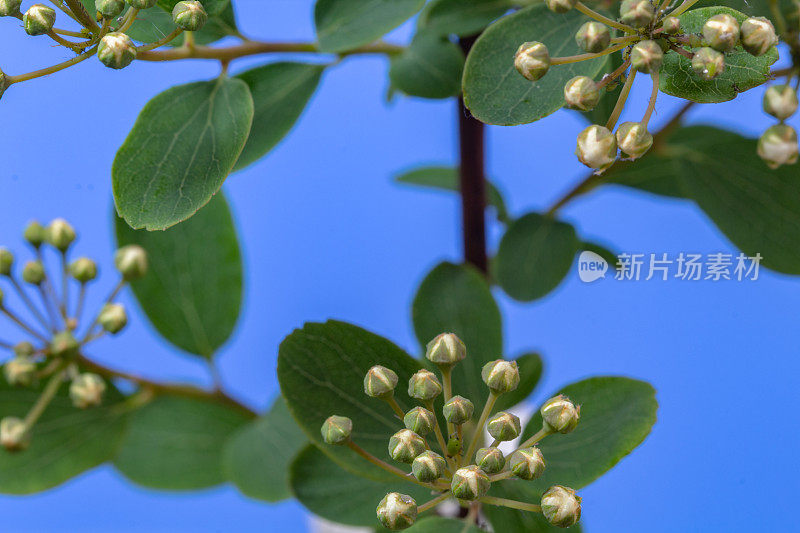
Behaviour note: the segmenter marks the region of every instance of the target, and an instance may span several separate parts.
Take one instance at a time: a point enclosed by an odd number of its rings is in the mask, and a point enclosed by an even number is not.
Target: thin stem
[[[145,52],[158,48],[170,42],[179,36],[183,31],[181,28],[176,28],[171,32],[167,35],[161,39],[149,44],[137,47],[137,59],[139,54]]]
[[[126,32],[135,21],[140,9],[131,7],[126,13],[119,28],[115,31],[122,33]]]
[[[596,83],[597,88],[599,89],[604,87],[616,79],[624,73],[630,65],[630,59],[626,59],[617,69],[615,69],[612,73],[604,75],[600,81]]]
[[[479,499],[480,503],[485,503],[490,505],[506,507],[525,511],[536,512],[541,512],[541,506],[536,504],[521,502],[504,498],[485,496]]]
[[[70,49],[74,51],[84,49],[91,41],[86,41],[79,43],[69,41],[59,36],[59,34],[52,30],[47,32],[47,35],[60,45]]]
[[[544,428],[541,429],[531,437],[522,443],[515,451],[533,446],[534,445],[539,442],[552,433]]]
[[[80,38],[87,38],[87,33],[79,32],[57,28],[53,28],[51,31],[54,33],[65,36]]]
[[[779,35],[785,35],[787,27],[786,22],[781,11],[777,0],[769,0],[769,8],[775,22],[776,27]]]
[[[630,36],[616,37],[611,39],[610,41],[612,44],[621,43],[629,43],[634,42],[642,38],[638,35],[628,35]]]
[[[34,304],[22,287],[14,277],[9,276],[10,282],[24,303],[37,320],[47,329],[51,328],[45,318]]]
[[[83,308],[85,303],[86,289],[86,283],[80,283],[80,287],[78,297],[76,308],[74,315],[76,325],[80,323],[80,319],[83,312]]]
[[[452,397],[452,367],[446,367],[442,366],[440,368],[442,375],[443,396],[445,405]],[[447,437],[448,439],[453,435],[454,427],[448,420],[447,425]],[[445,453],[446,455],[446,448]]]
[[[88,13],[79,0],[63,0],[64,2],[69,8],[74,15],[76,20],[94,33],[100,30],[100,28],[92,16]]]
[[[2,340],[0,340],[0,347],[1,347],[8,350],[13,350],[13,345],[10,343],[6,341]]]
[[[399,405],[393,396],[388,398],[385,398],[385,400],[392,408],[397,416],[402,420],[404,419],[405,413]]]
[[[56,332],[59,328],[58,322],[57,313],[52,307],[51,298],[47,291],[45,282],[41,282],[37,287],[39,293],[43,304],[50,319],[51,323],[51,329]]]
[[[448,491],[440,495],[417,507],[418,513],[424,512],[435,507],[441,503],[452,497],[452,494]]]
[[[492,390],[490,392],[484,407],[472,436],[471,441],[465,455],[467,461],[471,460],[476,449],[478,443],[481,439],[484,425],[490,414],[499,396],[499,394]]]
[[[192,48],[181,47],[167,50],[140,52],[136,59],[150,61],[166,61],[188,59],[211,59],[221,61],[229,61],[239,58],[254,55],[277,52],[321,53],[316,44],[312,43],[291,43],[248,41],[239,45],[226,48],[222,48],[203,46],[196,46]],[[403,51],[404,47],[381,42],[378,42],[339,54],[343,57],[351,55],[368,54],[397,55]]]
[[[68,322],[68,314],[67,310],[69,299],[68,269],[67,264],[67,257],[66,252],[61,252],[61,280],[62,290],[60,304],[60,309],[65,322]]]
[[[573,63],[587,60],[601,57],[620,50],[628,46],[628,43],[618,43],[600,52],[594,53],[587,53],[571,56],[557,57],[551,58],[551,65],[559,65]]]
[[[678,46],[673,43],[669,43],[669,48],[679,54],[687,58],[688,59],[692,59],[694,55],[691,51],[685,49],[685,48]]]
[[[48,342],[48,339],[33,329],[27,324],[4,306],[0,307],[0,311],[4,314],[20,327],[33,336],[42,341],[46,343]]]
[[[120,279],[120,280],[111,292],[104,303],[104,305],[112,303],[126,283],[124,279]],[[99,313],[95,317],[93,321],[89,326],[86,332],[84,337],[79,344],[85,344],[92,335],[94,329],[98,323],[99,319]]]
[[[351,440],[347,440],[347,446],[363,458],[386,471],[398,476],[406,480],[428,488],[437,488],[437,485],[429,483],[422,482],[400,469],[374,456],[359,446]]]
[[[489,476],[490,481],[492,482],[499,481],[507,479],[514,477],[515,474],[511,471],[510,470],[506,470],[506,471],[493,475]]]
[[[425,406],[430,412],[434,413],[434,432],[443,457],[444,457],[448,465],[451,469],[454,468],[454,464],[451,458],[447,454],[447,446],[440,427],[438,417],[435,410],[433,400],[425,401]]]
[[[648,105],[642,120],[642,125],[646,128],[652,115],[654,111],[657,98],[659,90],[659,72],[657,71],[651,74],[652,82],[652,89],[651,94]]]
[[[479,502],[471,502],[469,508],[468,512],[464,520],[468,524],[476,524],[479,512],[481,507]]]
[[[54,5],[55,5],[71,18],[80,24],[81,23],[75,15],[65,6],[63,4],[60,0],[51,0]]]
[[[593,10],[581,2],[577,2],[575,9],[584,14],[602,23],[628,33],[637,33],[636,29],[632,27],[613,20]]]
[[[636,69],[631,69],[626,79],[626,80],[614,109],[606,125],[606,129],[613,130],[621,114],[630,91],[631,90],[636,73]]]
[[[24,418],[24,426],[28,432],[44,412],[56,394],[63,381],[64,373],[60,367],[52,377],[51,377],[42,393]]]
[[[671,12],[668,14],[671,16],[678,16],[686,11],[700,0],[684,0],[684,2]]]
[[[6,80],[8,85],[21,82],[26,81],[44,76],[57,72],[75,65],[93,56],[96,50],[96,46],[81,54],[64,62],[42,69],[25,74],[14,76],[6,76]]]

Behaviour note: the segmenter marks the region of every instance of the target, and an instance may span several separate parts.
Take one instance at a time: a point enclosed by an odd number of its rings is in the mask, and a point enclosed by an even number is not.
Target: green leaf
[[[686,198],[688,194],[685,190],[684,183],[679,174],[679,166],[678,159],[659,147],[656,147],[643,157],[634,161],[619,161],[608,170],[603,178],[605,183],[622,185],[662,196],[674,198]]]
[[[314,514],[333,522],[355,526],[375,527],[380,525],[376,516],[376,508],[383,497],[390,492],[398,492],[412,496],[420,505],[432,498],[430,489],[413,484],[396,477],[388,481],[374,481],[348,472],[332,461],[314,445],[308,445],[298,455],[291,465],[290,474],[292,490],[298,501]]]
[[[156,7],[139,11],[134,22],[126,32],[133,40],[144,43],[151,43],[163,38],[176,28],[171,15],[172,8],[178,0],[170,0],[166,2],[159,2]],[[238,34],[234,11],[229,0],[214,0],[205,3],[206,9],[209,13],[209,20],[201,30],[194,32],[196,44],[206,45],[219,40],[226,36]],[[168,46],[180,46],[184,44],[184,35],[182,34],[170,42]],[[91,14],[94,9],[94,0],[81,0]]]
[[[379,458],[388,458],[387,446],[389,437],[403,426],[385,401],[368,397],[363,391],[363,380],[368,370],[375,365],[382,365],[395,371],[400,378],[395,399],[405,411],[412,405],[406,393],[408,380],[412,374],[421,368],[419,363],[391,342],[356,326],[336,321],[330,321],[323,323],[308,323],[285,338],[279,347],[278,366],[278,378],[282,392],[291,412],[310,440],[320,446],[323,452],[347,470],[378,480],[393,479],[391,475],[371,465],[346,447],[325,445],[321,440],[320,429],[324,421],[333,414],[351,418],[354,422],[351,438],[357,444]]]
[[[520,382],[516,390],[501,395],[497,401],[494,408],[494,412],[506,410],[526,400],[529,395],[533,392],[541,377],[543,370],[543,363],[540,355],[536,353],[528,353],[520,356],[516,359],[518,365],[520,377]]]
[[[665,54],[659,85],[661,92],[700,103],[716,103],[734,99],[739,93],[760,85],[770,79],[770,67],[778,58],[778,51],[774,48],[762,56],[754,57],[745,51],[738,45],[734,50],[725,54],[726,67],[723,73],[713,80],[704,80],[691,70],[691,60],[674,52]],[[741,22],[748,17],[744,14],[726,7],[717,6],[689,11],[680,16],[682,30],[686,33],[698,33],[707,19],[716,14],[729,14]]]
[[[31,494],[55,487],[74,477],[111,459],[116,452],[124,435],[128,416],[123,396],[112,386],[108,387],[102,406],[83,410],[73,407],[68,394],[68,387],[64,384],[33,429],[31,443],[25,451],[12,453],[0,449],[0,493],[11,494]],[[0,418],[11,416],[23,418],[41,394],[43,386],[35,388],[17,388],[9,386],[4,379],[0,379]]]
[[[421,29],[443,35],[454,34],[460,36],[469,36],[479,33],[492,22],[510,10],[514,3],[510,0],[434,0],[427,4],[419,18],[418,24]]]
[[[316,30],[320,49],[325,52],[335,53],[347,51],[372,42],[378,39],[407,20],[423,7],[425,0],[317,0],[314,13]]]
[[[130,423],[121,448],[114,462],[115,467],[134,483],[151,488],[176,491],[201,489],[222,483],[226,480],[222,468],[222,455],[224,446],[228,438],[251,418],[243,411],[214,400],[173,396],[160,396],[130,417]]]
[[[404,530],[409,533],[480,533],[483,531],[474,525],[461,520],[434,516],[417,521],[412,527]],[[501,531],[496,528],[495,531]]]
[[[150,268],[147,275],[132,283],[134,294],[152,324],[167,341],[190,353],[210,358],[230,336],[239,317],[243,290],[243,267],[236,231],[224,194],[219,193],[199,214],[186,222],[162,232],[149,232],[142,230],[133,230],[123,221],[115,216],[117,241],[119,245],[138,244],[147,250]]]
[[[540,513],[521,511],[499,506],[484,505],[482,509],[495,531],[534,533],[551,533],[564,532],[563,528],[556,527],[548,523]],[[491,488],[491,496],[513,499],[520,497],[519,491],[509,488],[509,484],[502,484],[494,483]],[[583,530],[580,523],[568,528],[569,533],[579,533]],[[532,498],[524,501],[531,503],[539,503],[540,498],[527,494],[523,496]]]
[[[318,86],[325,66],[305,63],[279,62],[262,66],[242,73],[236,76],[248,85],[253,99],[255,112],[252,126],[248,140],[235,166],[235,170],[239,170],[253,163],[265,155],[278,144],[294,125],[301,115]]]
[[[545,296],[559,285],[570,270],[580,243],[572,226],[537,213],[530,213],[511,224],[502,239],[494,264],[494,272],[499,284],[512,298],[523,301],[531,301]]]
[[[505,17],[491,25],[476,42],[468,56],[465,67],[463,86],[465,104],[477,119],[488,124],[513,125],[533,122],[553,113],[564,105],[563,88],[566,82],[574,76],[583,75],[593,78],[606,66],[605,58],[596,59],[552,67],[546,76],[534,84],[524,78],[514,68],[514,55],[521,44],[527,41],[541,41],[547,46],[552,57],[570,56],[582,53],[575,41],[574,35],[587,18],[575,10],[562,14],[553,13],[541,3]]]
[[[502,321],[499,309],[491,293],[489,285],[485,278],[473,267],[445,262],[438,265],[425,278],[418,289],[412,304],[412,314],[415,333],[424,353],[425,346],[431,339],[444,332],[455,333],[466,344],[468,357],[453,368],[453,392],[471,399],[475,402],[482,401],[488,395],[488,389],[481,379],[481,369],[485,363],[503,357]]]
[[[592,242],[584,241],[579,245],[581,251],[590,251],[595,253],[607,261],[609,268],[613,270],[617,268],[618,259],[618,255],[603,245]]]
[[[456,192],[460,191],[458,169],[451,167],[437,166],[419,168],[403,173],[394,179],[399,183],[404,183],[437,189]],[[494,184],[487,180],[486,185],[487,189],[488,203],[496,209],[497,217],[501,222],[508,223],[510,219],[503,196]]]
[[[240,79],[220,78],[213,81],[176,86],[158,95],[144,107],[127,139],[118,152],[112,168],[113,192],[118,212],[132,228],[165,229],[190,217],[210,200],[224,182],[240,155],[248,137],[254,113],[253,103],[248,86]]]
[[[252,498],[273,502],[293,497],[290,488],[289,467],[296,456],[307,444],[308,440],[291,415],[283,398],[279,396],[268,413],[260,418],[245,425],[235,432],[226,442],[223,453],[223,467],[227,480],[231,482],[244,494]]]
[[[389,76],[394,87],[408,95],[432,99],[453,97],[460,93],[464,61],[464,56],[459,46],[445,38],[433,33],[423,32],[416,35],[409,46],[399,55],[392,58]]]

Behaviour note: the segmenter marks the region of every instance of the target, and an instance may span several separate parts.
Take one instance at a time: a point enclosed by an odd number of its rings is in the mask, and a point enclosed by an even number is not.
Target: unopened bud
[[[117,250],[114,260],[116,267],[126,281],[129,281],[141,278],[147,273],[148,265],[147,253],[143,248],[137,245],[126,245]]]
[[[369,369],[364,379],[364,391],[368,396],[376,398],[388,398],[392,396],[398,382],[398,376],[394,371],[380,365],[375,365]]]
[[[579,421],[580,415],[580,407],[575,406],[565,395],[559,395],[550,399],[542,406],[540,410],[543,420],[543,425],[548,431],[566,434],[574,430]]]
[[[35,285],[39,285],[43,282],[45,274],[43,264],[39,261],[29,261],[23,266],[22,277],[25,282]]]
[[[545,460],[540,450],[536,447],[530,447],[517,450],[511,456],[508,461],[509,469],[513,472],[515,476],[525,480],[532,480],[541,476],[545,469]]]
[[[0,247],[0,275],[7,276],[11,275],[12,268],[14,261],[14,256],[11,251],[4,247]]]
[[[423,369],[412,375],[409,380],[408,393],[410,397],[424,401],[431,401],[440,395],[442,391],[442,387],[435,374],[427,370]]]
[[[451,491],[454,496],[461,500],[473,501],[479,499],[487,493],[490,487],[491,483],[486,473],[477,466],[473,465],[460,468],[454,473],[451,483]]]
[[[466,358],[466,348],[464,344],[455,334],[449,333],[443,333],[436,337],[427,344],[426,351],[426,358],[437,365],[451,366]]]
[[[33,4],[26,12],[23,17],[23,22],[26,33],[32,36],[44,35],[51,31],[54,25],[56,18],[56,13],[54,9],[48,6],[41,4]]]
[[[75,279],[81,283],[86,283],[95,279],[97,275],[97,267],[94,261],[85,257],[81,257],[71,263],[68,268],[70,275]]]
[[[580,161],[588,167],[601,171],[606,169],[612,165],[615,161],[617,156],[617,148],[615,136],[607,128],[597,125],[591,125],[583,130],[579,135],[577,139],[576,154]]]
[[[545,0],[545,4],[547,5],[548,9],[556,13],[565,13],[570,10],[574,8],[577,3],[577,0]]]
[[[122,330],[127,324],[128,319],[125,309],[121,304],[109,303],[104,306],[98,317],[98,321],[104,330],[112,334],[115,334]]]
[[[422,453],[415,458],[412,463],[412,472],[416,479],[422,482],[432,482],[442,477],[444,474],[446,466],[446,461],[442,456],[429,450]]]
[[[434,413],[422,407],[417,406],[406,413],[403,419],[405,427],[421,436],[424,436],[431,432],[436,424],[436,421]]]
[[[575,38],[578,45],[586,52],[595,53],[599,52],[607,48],[610,44],[611,36],[609,28],[605,25],[599,22],[591,21],[583,24],[576,34]]]
[[[648,132],[646,127],[643,123],[637,122],[624,122],[618,128],[615,135],[619,149],[631,159],[637,159],[646,153],[651,147],[653,143],[653,136]]]
[[[51,340],[49,349],[51,357],[70,359],[77,355],[79,347],[79,344],[71,332],[67,330],[55,334]]]
[[[516,53],[515,58],[515,67],[522,76],[531,81],[536,81],[542,78],[546,74],[550,67],[550,56],[547,47],[541,42],[532,41],[522,44]]]
[[[106,66],[113,69],[121,69],[130,65],[137,55],[137,51],[134,43],[126,34],[122,33],[112,32],[103,37],[97,49],[97,58]]]
[[[35,352],[35,347],[31,343],[27,341],[23,341],[15,345],[13,348],[14,355],[18,357],[28,357],[32,356]]]
[[[740,33],[739,22],[732,16],[725,13],[714,15],[707,20],[702,28],[703,37],[708,43],[710,47],[722,52],[728,51],[733,49],[739,41]]]
[[[31,221],[24,230],[23,236],[26,241],[36,248],[37,248],[45,241],[46,233],[46,229],[37,221]]]
[[[542,512],[546,520],[551,524],[558,527],[566,528],[575,524],[580,520],[581,512],[581,499],[572,488],[556,485],[548,489],[543,495],[541,501]]]
[[[20,451],[26,449],[30,442],[30,435],[25,424],[21,419],[14,417],[5,417],[0,422],[0,443],[7,451]]]
[[[425,449],[425,442],[419,435],[409,429],[404,429],[397,432],[390,438],[388,449],[390,456],[395,460],[402,463],[411,464],[415,458],[421,454]]]
[[[781,120],[785,120],[794,114],[798,108],[798,97],[796,91],[789,85],[773,85],[765,91],[763,99],[763,108],[765,112]]]
[[[6,362],[3,368],[4,375],[8,384],[13,385],[26,386],[30,386],[35,380],[37,368],[35,363],[27,357],[16,357]]]
[[[765,53],[778,43],[778,38],[776,34],[775,29],[771,21],[764,17],[750,17],[741,23],[741,43],[744,49],[753,56],[759,56]]]
[[[341,445],[348,441],[351,435],[353,426],[351,419],[343,416],[333,415],[326,419],[321,428],[321,433],[324,443],[331,445]]]
[[[125,0],[95,0],[95,9],[102,17],[110,19],[119,15],[125,7]]]
[[[499,412],[489,419],[487,426],[487,430],[494,439],[502,442],[516,439],[521,434],[521,428],[520,419],[516,416],[507,412]]]
[[[185,0],[177,3],[172,12],[173,21],[178,27],[186,31],[198,31],[204,26],[208,18],[208,15],[200,2],[196,0]]]
[[[496,474],[503,470],[506,463],[506,460],[501,450],[495,447],[489,447],[487,448],[480,448],[476,453],[475,462],[486,474]]]
[[[69,390],[69,394],[74,406],[81,409],[99,406],[102,402],[103,395],[106,389],[106,384],[100,376],[90,373],[84,373],[77,376],[71,383]]]
[[[666,16],[662,21],[662,28],[664,33],[672,35],[676,34],[680,32],[681,26],[679,18],[672,16]]]
[[[482,379],[487,386],[493,391],[500,394],[510,392],[514,390],[518,387],[520,380],[518,365],[515,361],[508,361],[500,359],[485,364],[482,369],[481,374]]]
[[[148,9],[154,7],[158,0],[126,0],[128,4],[137,9]]]
[[[468,421],[472,418],[474,411],[474,406],[471,401],[459,395],[453,397],[444,404],[443,409],[443,413],[445,418],[449,423],[457,425],[462,424]]]
[[[766,163],[770,168],[775,169],[783,165],[792,164],[796,163],[798,159],[798,139],[795,130],[789,126],[782,123],[769,127],[759,139],[757,147],[757,153]]]
[[[652,3],[648,0],[624,0],[620,6],[620,21],[635,28],[643,28],[649,25],[654,20],[654,8]]]
[[[0,16],[12,16],[16,15],[20,12],[20,8],[22,0],[0,0]]]
[[[640,72],[647,73],[651,73],[658,72],[663,62],[663,52],[661,46],[653,40],[644,40],[635,44],[630,55],[631,64],[633,68]]]
[[[74,228],[65,220],[60,218],[52,221],[48,226],[45,233],[46,241],[54,247],[63,252],[65,252],[75,240],[76,234]]]
[[[408,528],[415,522],[417,515],[417,505],[414,499],[410,496],[394,492],[390,492],[384,497],[379,504],[376,511],[378,519],[385,528],[392,530],[399,530]]]
[[[705,80],[709,80],[713,79],[722,73],[725,67],[725,61],[724,54],[709,47],[702,47],[693,54],[691,63],[693,71],[699,76]]]
[[[583,111],[590,111],[596,106],[600,98],[600,93],[595,82],[590,78],[586,76],[578,76],[571,79],[565,84],[564,91],[564,96],[567,107]]]

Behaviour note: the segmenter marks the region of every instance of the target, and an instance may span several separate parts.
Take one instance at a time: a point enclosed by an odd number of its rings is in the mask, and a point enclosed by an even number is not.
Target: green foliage
[[[405,531],[412,533],[480,533],[482,530],[473,525],[467,524],[464,521],[441,517],[430,517],[419,521]]]
[[[374,41],[401,24],[422,8],[426,0],[317,0],[314,13],[317,36],[321,50],[327,52],[345,52]]]
[[[183,223],[162,232],[149,232],[142,230],[133,230],[122,220],[115,216],[118,245],[139,244],[149,253],[150,272],[145,277],[132,283],[134,294],[153,325],[164,338],[174,345],[190,353],[210,358],[231,335],[239,316],[242,298],[243,272],[241,254],[234,224],[225,197],[220,193],[198,215]]]
[[[454,34],[460,36],[469,36],[480,32],[493,21],[509,11],[514,2],[510,0],[433,0],[426,5],[417,22],[420,28],[441,35],[447,35]]]
[[[132,228],[165,229],[188,218],[207,203],[218,190],[234,166],[247,140],[254,114],[253,101],[246,83],[241,80],[222,77],[214,81],[193,83],[174,87],[158,95],[144,107],[128,137],[118,152],[112,168],[113,188],[117,211]]]
[[[559,528],[548,523],[540,513],[532,513],[503,507],[487,505],[483,507],[484,512],[496,531],[535,533],[552,533],[563,532],[564,528]],[[512,484],[495,484],[492,488],[492,495],[512,499],[521,497]],[[583,530],[579,523],[567,529],[571,533],[579,533]],[[540,497],[532,495],[525,495],[532,498],[531,502],[536,502]]]
[[[399,55],[392,59],[389,76],[394,87],[408,95],[435,99],[456,96],[460,93],[464,60],[464,56],[460,48],[449,40],[434,33],[423,32],[416,35],[409,46]]]
[[[603,245],[592,242],[583,241],[580,245],[580,251],[590,251],[595,253],[607,261],[610,268],[612,269],[616,268],[618,259],[618,254],[612,251]]]

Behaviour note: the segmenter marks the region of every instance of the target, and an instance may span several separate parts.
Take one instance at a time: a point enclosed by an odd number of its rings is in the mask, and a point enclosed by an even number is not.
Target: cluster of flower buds
[[[349,418],[333,414],[321,426],[322,440],[329,445],[347,446],[372,463],[404,479],[431,489],[437,495],[421,506],[409,495],[391,492],[382,499],[377,508],[377,519],[385,527],[394,531],[410,527],[420,514],[449,499],[455,499],[461,506],[498,505],[542,513],[551,524],[560,527],[568,527],[578,522],[581,512],[581,500],[572,489],[557,485],[546,491],[538,503],[517,502],[488,496],[492,483],[512,478],[530,481],[539,478],[545,470],[545,458],[536,444],[548,435],[573,432],[580,419],[580,409],[562,395],[549,399],[541,408],[543,424],[539,431],[507,454],[500,449],[501,444],[519,439],[522,427],[518,417],[508,412],[494,412],[494,406],[500,395],[516,390],[521,379],[516,362],[499,359],[488,363],[482,368],[481,376],[489,391],[487,400],[474,426],[475,405],[469,399],[452,394],[452,368],[466,357],[466,346],[456,335],[445,332],[427,344],[426,358],[440,370],[441,382],[434,372],[422,369],[413,374],[408,381],[408,396],[420,404],[404,412],[394,397],[400,377],[392,370],[378,364],[369,369],[364,379],[364,391],[368,396],[388,402],[404,427],[390,437],[387,450],[389,459],[410,467],[410,473],[369,453],[353,441],[354,422]],[[435,403],[443,395],[440,413],[446,424],[440,424]],[[484,431],[488,432],[493,441],[484,443]],[[466,439],[465,431],[473,434]]]
[[[39,398],[25,418],[7,417],[0,420],[0,445],[11,451],[22,450],[29,444],[33,427],[63,383],[69,381],[69,395],[75,408],[83,409],[100,405],[107,386],[101,376],[83,370],[86,365],[81,352],[86,345],[106,334],[117,334],[127,325],[127,316],[124,306],[113,302],[125,283],[143,277],[148,267],[146,251],[137,245],[125,246],[117,250],[114,261],[121,278],[102,307],[79,335],[78,330],[82,323],[87,287],[98,275],[97,264],[92,260],[82,256],[70,262],[69,253],[77,236],[73,227],[63,219],[57,219],[44,226],[34,221],[25,228],[23,236],[34,252],[34,258],[23,265],[20,272],[15,271],[16,258],[9,249],[0,246],[0,277],[6,280],[23,309],[20,313],[9,307],[5,292],[0,288],[0,312],[28,338],[16,344],[0,340],[0,346],[13,354],[3,365],[3,375],[8,385],[19,387],[37,387],[42,380],[47,380]],[[48,269],[44,251],[48,248],[56,250],[61,270],[54,276]],[[77,284],[77,291],[70,291],[71,284]]]
[[[625,83],[613,111],[606,125],[592,125],[583,130],[577,138],[576,155],[582,163],[600,173],[612,166],[621,152],[622,156],[634,160],[645,154],[653,145],[653,136],[646,130],[658,95],[659,75],[666,53],[675,53],[686,57],[697,76],[704,80],[712,80],[725,70],[725,54],[740,46],[755,57],[765,54],[777,44],[778,40],[773,25],[765,17],[751,17],[740,23],[730,14],[717,14],[710,17],[702,26],[702,36],[682,32],[680,16],[693,2],[684,2],[674,9],[664,9],[669,3],[647,0],[622,0],[618,18],[616,22],[575,0],[545,0],[547,7],[558,14],[575,8],[593,19],[582,25],[575,36],[576,43],[586,53],[565,57],[551,57],[545,44],[535,41],[522,43],[515,56],[515,67],[522,76],[534,82],[542,78],[552,66],[593,59],[616,52],[622,52],[623,64],[597,81],[583,75],[569,79],[564,88],[564,99],[567,107],[582,111],[590,111],[598,104],[603,92]],[[797,160],[797,139],[793,129],[781,124],[767,131],[759,143],[759,153],[772,167]],[[652,76],[653,89],[649,103],[641,122],[622,122],[614,132],[637,72]],[[775,101],[784,113],[791,105],[771,94],[770,102]],[[619,37],[612,37],[611,27],[624,33]]]
[[[766,113],[776,118],[779,122],[766,130],[759,139],[757,147],[758,154],[770,168],[777,168],[783,165],[796,163],[798,159],[798,138],[795,129],[784,122],[795,114],[798,108],[798,102],[797,89],[788,83],[792,78],[791,74],[784,84],[770,86],[766,89],[763,99],[763,108]]]

